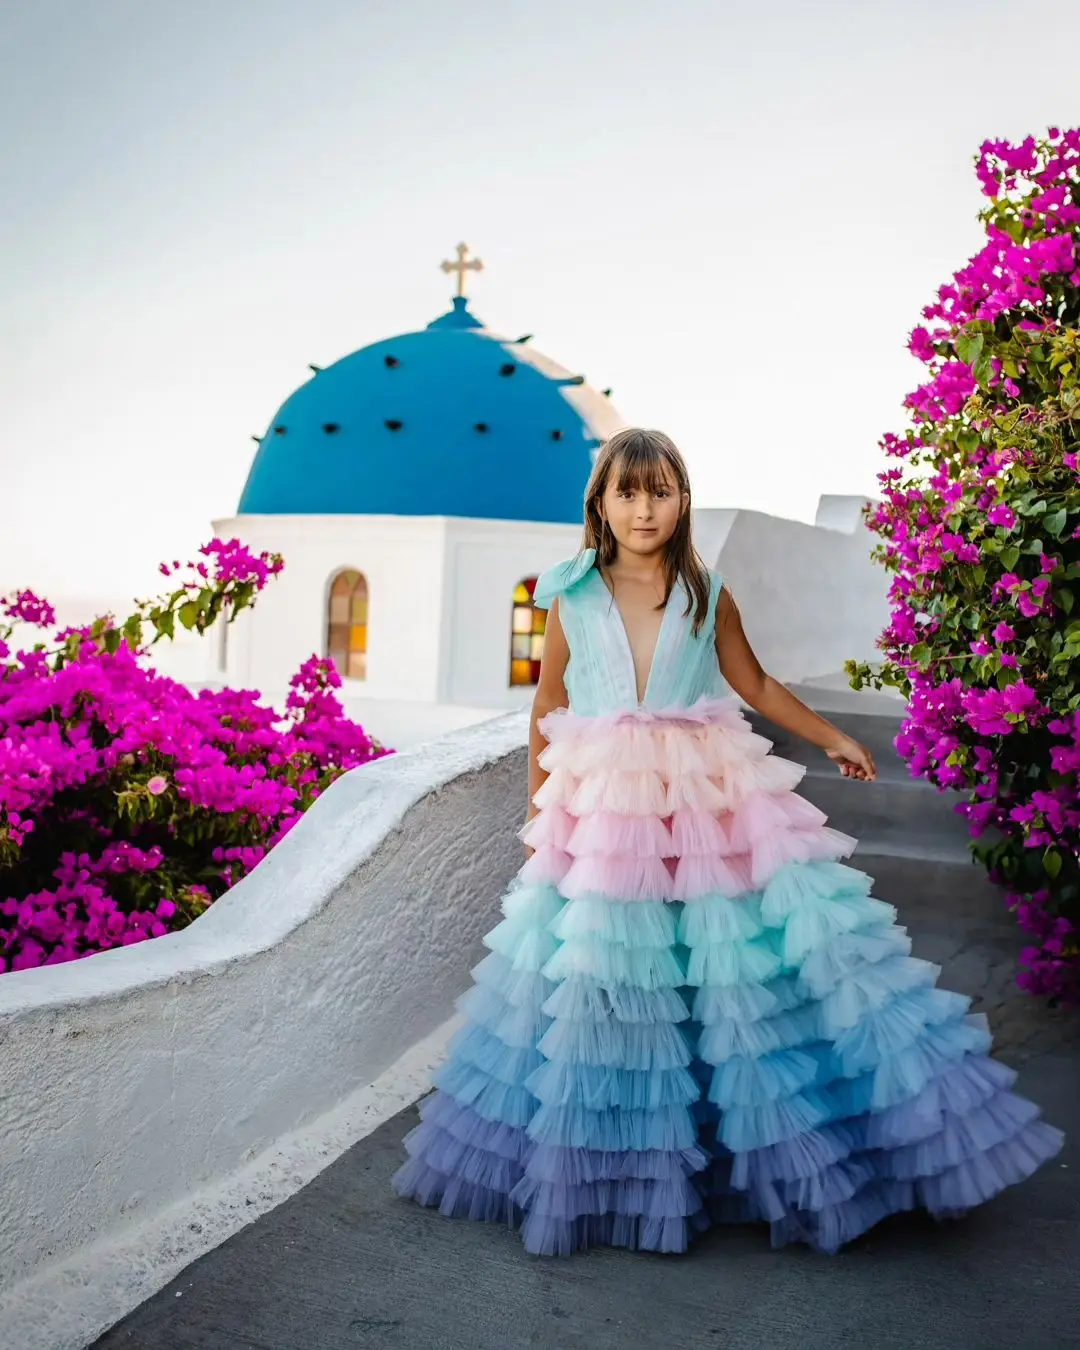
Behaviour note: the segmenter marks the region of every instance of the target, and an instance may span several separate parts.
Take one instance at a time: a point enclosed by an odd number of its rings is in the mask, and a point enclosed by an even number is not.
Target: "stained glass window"
[[[354,570],[343,570],[334,577],[329,591],[327,629],[327,653],[342,677],[360,680],[366,679],[367,634],[368,630],[368,587],[364,575]]]
[[[523,579],[514,590],[512,607],[509,680],[510,686],[528,686],[538,684],[543,649],[547,612],[534,606],[533,599],[536,577]]]

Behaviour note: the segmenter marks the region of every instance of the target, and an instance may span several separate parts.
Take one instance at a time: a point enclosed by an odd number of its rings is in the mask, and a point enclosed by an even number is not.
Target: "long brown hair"
[[[659,431],[639,428],[623,428],[608,439],[599,450],[585,493],[585,522],[582,548],[596,549],[597,566],[609,567],[617,556],[617,542],[602,513],[602,499],[613,474],[617,474],[617,486],[620,491],[656,491],[669,479],[674,479],[679,494],[686,494],[686,504],[674,533],[664,548],[665,605],[678,582],[684,587],[687,597],[685,616],[693,615],[693,631],[697,635],[708,618],[711,586],[709,572],[692,542],[689,477],[683,457],[671,438]]]

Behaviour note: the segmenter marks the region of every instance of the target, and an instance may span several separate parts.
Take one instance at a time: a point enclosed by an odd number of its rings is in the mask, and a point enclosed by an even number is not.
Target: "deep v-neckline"
[[[642,694],[638,697],[638,674],[634,659],[633,649],[623,615],[613,590],[597,565],[594,569],[599,583],[607,597],[616,620],[628,666],[630,685],[637,706],[644,706],[648,701],[658,657],[665,632],[671,600],[670,593],[666,601],[651,652]]]

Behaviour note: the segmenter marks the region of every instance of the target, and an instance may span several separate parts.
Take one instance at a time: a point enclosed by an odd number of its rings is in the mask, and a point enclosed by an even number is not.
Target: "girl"
[[[537,580],[535,599],[550,611],[531,728],[527,862],[503,901],[504,920],[484,939],[490,950],[459,1006],[467,1019],[406,1143],[410,1158],[393,1179],[398,1192],[444,1213],[519,1225],[527,1252],[561,1255],[591,1243],[681,1253],[694,1232],[717,1220],[766,1221],[775,1245],[797,1240],[830,1254],[892,1212],[917,1208],[954,1216],[1026,1177],[1061,1148],[1062,1136],[1010,1089],[1016,1075],[992,1059],[985,1019],[968,1015],[969,999],[934,988],[939,968],[909,956],[910,942],[892,907],[869,895],[871,878],[838,861],[856,845],[794,790],[804,769],[769,754],[769,743],[752,732],[725,686],[774,723],[820,747],[847,777],[875,779],[872,755],[763,672],[745,638],[735,603],[721,577],[707,570],[691,544],[689,483],[681,454],[661,433],[630,428],[606,442],[587,487],[584,549]]]

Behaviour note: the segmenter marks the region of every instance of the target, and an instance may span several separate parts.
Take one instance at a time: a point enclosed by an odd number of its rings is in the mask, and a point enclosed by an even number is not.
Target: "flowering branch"
[[[905,400],[912,425],[882,438],[881,448],[894,463],[879,476],[884,500],[867,515],[880,540],[873,554],[892,575],[889,625],[878,640],[885,659],[880,671],[848,662],[853,686],[897,687],[910,701],[898,744],[912,771],[943,788],[964,789],[975,853],[1007,888],[1018,919],[1041,945],[1025,950],[1020,981],[1031,992],[1080,999],[1080,618],[1075,609],[1080,568],[1080,130],[1050,129],[1045,139],[985,142],[975,165],[988,204],[980,214],[987,242],[925,309],[908,347],[927,368],[927,378]]]
[[[7,644],[17,623],[48,630],[56,622],[52,608],[28,591],[0,602],[5,623],[0,629],[0,972],[62,961],[162,934],[190,922],[259,861],[338,775],[388,752],[347,719],[335,692],[341,680],[331,664],[313,656],[293,679],[284,719],[250,691],[202,691],[198,696],[146,665],[147,649],[180,626],[200,633],[250,606],[283,565],[278,554],[253,554],[237,541],[213,540],[194,563],[161,566],[175,588],[162,600],[141,602],[121,625],[107,615],[12,656]]]

